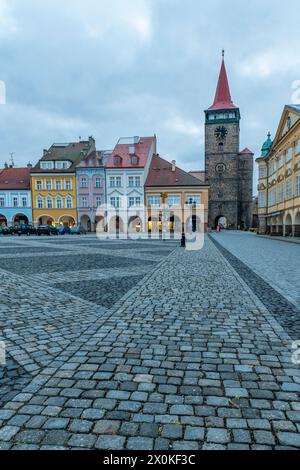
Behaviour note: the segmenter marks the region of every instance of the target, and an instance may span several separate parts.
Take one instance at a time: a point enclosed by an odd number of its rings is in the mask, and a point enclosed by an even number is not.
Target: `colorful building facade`
[[[144,205],[144,186],[150,165],[152,157],[156,152],[157,141],[156,136],[151,137],[138,137],[120,138],[108,160],[106,168],[106,186],[107,202],[119,212],[130,210],[130,207]],[[122,233],[127,230],[121,215],[116,215],[116,220],[111,221],[112,225],[116,225],[116,230]],[[135,217],[135,227],[144,228],[144,213],[141,213],[139,223]],[[109,227],[110,230],[114,230],[114,227]],[[129,226],[131,222],[129,219]]]
[[[30,167],[22,168],[7,167],[0,171],[0,225],[11,226],[22,224],[32,224],[32,209],[30,183]]]
[[[77,216],[76,168],[86,156],[95,151],[95,141],[91,136],[88,141],[82,141],[73,143],[59,144],[53,144],[49,149],[44,151],[44,154],[37,164],[31,171],[31,182],[33,217],[33,221],[36,226],[47,224],[58,226],[73,226],[78,223]]]
[[[162,231],[162,215],[155,208],[165,202],[169,208],[168,229],[171,233],[178,233],[182,233],[182,211],[186,205],[191,206],[191,218],[190,222],[195,225],[194,230],[200,230],[206,233],[208,225],[209,184],[197,178],[177,167],[175,161],[170,163],[158,155],[154,155],[152,159],[148,175],[145,184],[145,205],[147,208],[146,220],[149,233],[157,233]],[[195,204],[204,205],[204,213],[202,218],[193,213],[193,207]],[[193,223],[193,216],[195,218]]]
[[[271,234],[275,236],[300,236],[300,105],[286,105],[283,111],[276,135],[272,143],[270,134],[263,146],[261,155],[256,161],[258,165],[259,178],[258,187],[258,203],[259,233],[264,234]]]
[[[101,152],[95,151],[88,154],[76,168],[77,196],[77,203],[78,223],[88,231],[96,231],[96,227],[98,222],[97,209],[106,202],[106,190],[105,165],[112,151],[99,151]]]

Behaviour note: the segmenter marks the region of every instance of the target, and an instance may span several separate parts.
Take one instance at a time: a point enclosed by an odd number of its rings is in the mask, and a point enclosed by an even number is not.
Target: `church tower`
[[[215,227],[219,222],[229,228],[233,229],[249,227],[251,223],[249,209],[251,207],[252,197],[253,154],[247,149],[240,153],[240,110],[232,101],[225,64],[223,50],[221,67],[214,101],[212,106],[205,111],[205,166],[206,180],[210,185],[209,222],[209,227]]]

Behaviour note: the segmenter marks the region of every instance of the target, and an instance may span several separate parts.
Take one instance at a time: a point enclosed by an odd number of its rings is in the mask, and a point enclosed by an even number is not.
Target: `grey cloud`
[[[298,33],[299,1],[289,1],[289,9],[283,10],[281,1],[255,0],[246,4],[237,0],[212,0],[206,3],[195,0],[63,0],[25,0],[0,0],[1,19],[0,24],[0,79],[7,83],[7,105],[0,107],[0,160],[2,164],[8,159],[9,152],[14,151],[17,164],[22,165],[39,157],[43,149],[55,141],[67,141],[94,134],[99,148],[112,148],[120,135],[141,135],[158,134],[160,154],[175,158],[182,167],[188,169],[203,167],[203,139],[204,111],[212,102],[219,70],[221,49],[226,48],[226,61],[233,98],[242,111],[241,136],[241,147],[249,146],[257,155],[268,130],[275,132],[283,105],[291,101],[293,81],[299,79],[298,55],[300,39]],[[282,67],[275,66],[282,57]],[[264,57],[268,68],[264,74]]]

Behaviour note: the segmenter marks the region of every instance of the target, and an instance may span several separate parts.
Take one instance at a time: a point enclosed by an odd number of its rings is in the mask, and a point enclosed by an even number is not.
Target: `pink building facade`
[[[77,199],[78,223],[89,232],[94,232],[98,223],[97,216],[97,208],[106,202],[105,163],[109,156],[110,152],[100,151],[102,152],[95,151],[88,155],[87,155],[76,169]]]

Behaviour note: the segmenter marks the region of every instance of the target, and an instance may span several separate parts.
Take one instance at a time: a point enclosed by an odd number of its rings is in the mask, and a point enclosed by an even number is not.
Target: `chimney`
[[[172,160],[172,172],[175,172],[176,170],[176,161],[174,160]]]
[[[30,162],[27,164],[27,168],[31,169],[33,166]]]
[[[96,144],[95,140],[93,136],[90,136],[89,139],[89,149],[88,154],[89,154],[96,151]]]

